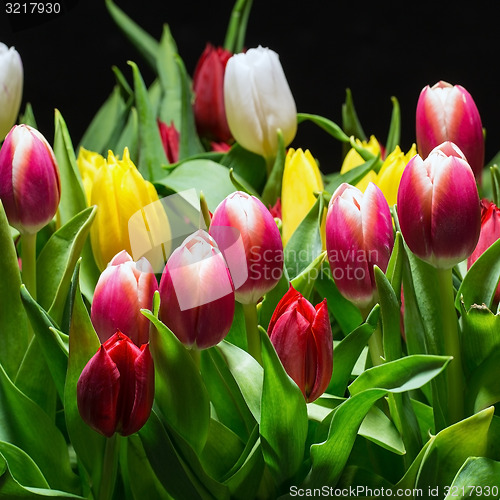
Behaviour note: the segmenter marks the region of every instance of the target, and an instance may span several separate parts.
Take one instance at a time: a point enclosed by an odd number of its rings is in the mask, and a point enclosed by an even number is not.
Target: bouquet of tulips
[[[359,122],[351,93],[347,91],[340,125],[323,116],[298,112],[277,53],[268,48],[243,46],[251,0],[237,0],[231,14],[223,48],[207,45],[191,78],[167,25],[160,40],[154,39],[111,0],[105,0],[110,16],[143,57],[124,71],[114,67],[117,82],[76,146],[61,114],[56,110],[52,145],[37,128],[35,111],[29,106],[19,115],[24,68],[18,53],[0,45],[0,199],[0,498],[135,499],[267,499],[311,496],[435,498],[500,497],[500,417],[495,413],[500,401],[500,233],[499,216],[500,176],[494,160],[485,165],[483,125],[473,98],[464,87],[441,82],[423,89],[417,102],[415,143],[408,152],[400,150],[400,110],[396,98],[385,144],[365,134]],[[290,147],[302,122],[308,121],[344,146],[337,171],[325,175],[310,150]],[[147,87],[140,66],[149,64],[157,78]]]

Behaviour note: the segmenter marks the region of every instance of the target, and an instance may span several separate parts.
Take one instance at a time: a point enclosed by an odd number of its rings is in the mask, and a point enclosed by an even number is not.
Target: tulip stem
[[[32,234],[26,233],[21,236],[21,246],[22,280],[31,296],[36,300],[36,241],[37,233]]]
[[[106,438],[106,442],[103,460],[102,474],[97,499],[100,500],[111,500],[113,493],[116,479],[118,462],[119,437],[116,433],[111,436],[112,437]]]
[[[453,357],[448,366],[446,372],[447,396],[448,400],[446,405],[442,405],[448,409],[448,419],[450,425],[459,421],[463,418],[464,410],[463,379],[463,375],[459,334],[458,325],[458,320],[455,308],[452,275],[452,269],[436,269],[441,302],[442,329],[444,340],[444,355]]]
[[[247,338],[247,349],[249,354],[251,355],[262,365],[260,334],[258,328],[258,321],[256,304],[243,304],[243,309],[244,313]]]

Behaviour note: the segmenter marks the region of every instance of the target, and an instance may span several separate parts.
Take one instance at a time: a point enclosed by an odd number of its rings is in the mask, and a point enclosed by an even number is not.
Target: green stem
[[[450,425],[459,421],[464,417],[463,375],[458,325],[458,321],[455,309],[452,275],[452,269],[436,269],[441,302],[441,308],[442,328],[444,340],[444,351],[443,355],[452,356],[453,358],[449,364],[446,372],[447,404],[443,405],[448,411],[448,424]]]
[[[247,343],[248,353],[251,354],[262,366],[261,347],[260,334],[258,328],[258,321],[256,304],[243,304],[243,309],[244,313],[247,338]]]
[[[115,485],[118,464],[119,448],[119,437],[116,433],[106,439],[106,442],[103,460],[102,475],[98,493],[97,500],[110,500],[112,497]]]
[[[21,240],[22,278],[23,282],[31,296],[36,300],[36,241],[37,233],[31,234],[26,233],[21,235]]]
[[[233,53],[238,53],[243,50],[248,19],[252,4],[252,0],[237,0],[237,1],[232,11],[224,42],[224,48]]]

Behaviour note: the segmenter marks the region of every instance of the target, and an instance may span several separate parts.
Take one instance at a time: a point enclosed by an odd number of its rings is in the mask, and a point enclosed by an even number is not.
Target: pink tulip
[[[154,399],[154,365],[149,349],[149,344],[144,344],[139,348],[125,335],[118,331],[100,347],[96,354],[91,358],[81,373],[77,385],[77,403],[81,417],[91,428],[110,438],[116,431],[125,437],[138,431],[145,424],[149,417]]]
[[[235,305],[233,284],[225,261],[214,239],[203,230],[198,230],[186,239],[169,257],[159,285],[160,301],[159,318],[179,339],[185,346],[200,349],[212,347],[222,340],[228,332],[232,323]]]
[[[456,144],[464,154],[479,183],[484,165],[484,138],[480,114],[472,97],[466,89],[459,85],[454,86],[444,81],[440,81],[432,87],[427,86],[422,90],[417,104],[416,117],[416,128],[417,148],[421,157],[425,159],[431,151],[445,141],[450,141]]]
[[[397,206],[399,222],[402,234],[408,246],[413,253],[436,268],[448,269],[468,258],[475,248],[479,237],[481,222],[479,197],[473,172],[459,148],[449,141],[433,149],[424,161],[419,155],[414,156],[407,165],[403,173],[398,191]]]
[[[333,344],[331,327],[325,299],[315,307],[290,285],[289,289],[277,305],[270,322],[268,330],[271,341],[285,369],[301,390],[307,402],[312,402],[324,393],[328,386],[332,375],[333,365]]]
[[[3,204],[9,223],[21,233],[35,234],[52,220],[58,208],[61,195],[61,186],[59,172],[55,156],[51,147],[42,134],[32,127],[23,124],[14,126],[8,134],[0,150],[0,199]]]
[[[100,276],[95,289],[91,310],[91,319],[95,329],[102,343],[108,339],[118,330],[124,333],[139,347],[149,341],[149,321],[139,310],[144,309],[152,310],[152,305],[154,293],[159,288],[151,265],[144,257],[136,263],[125,250],[119,253],[114,257]]]
[[[217,242],[228,264],[235,288],[235,296],[237,301],[243,304],[256,304],[264,294],[270,291],[280,279],[283,271],[283,247],[279,230],[273,217],[270,212],[260,200],[254,196],[238,191],[225,198],[218,206],[214,212],[210,228],[210,233]]]
[[[370,182],[364,193],[354,187],[344,183],[334,193],[330,201],[326,221],[326,243],[327,253],[334,281],[342,295],[362,309],[374,303],[376,288],[373,266],[376,265],[385,272],[394,243],[392,220],[388,204],[381,190],[374,184]]]

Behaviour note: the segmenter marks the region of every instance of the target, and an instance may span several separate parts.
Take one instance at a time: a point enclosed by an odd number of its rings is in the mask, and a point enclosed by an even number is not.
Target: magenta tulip
[[[61,186],[59,172],[55,156],[51,147],[42,134],[32,127],[23,124],[14,126],[8,134],[0,150],[0,197],[10,224],[22,234],[35,234],[52,220],[58,208],[61,195]]]
[[[102,345],[97,352],[89,361],[81,373],[77,385],[77,403],[81,417],[88,425],[98,432],[108,437],[112,436],[116,432],[122,435],[127,436],[136,432],[145,424],[149,417],[154,399],[154,365],[149,349],[149,344],[144,344],[139,348],[125,335],[118,331]]]
[[[425,159],[431,151],[445,141],[450,141],[456,144],[464,154],[478,182],[481,182],[481,176],[484,165],[484,138],[480,114],[472,97],[466,89],[459,85],[454,86],[444,81],[440,81],[431,87],[427,86],[422,90],[417,104],[416,117],[416,128],[417,148],[420,156]]]
[[[332,375],[333,365],[333,344],[331,327],[327,307],[326,298],[315,307],[290,285],[289,289],[277,305],[270,322],[268,332],[272,343],[287,373],[295,382],[301,390],[307,402],[312,402],[324,393],[328,386]]]
[[[185,346],[200,349],[206,349],[219,343],[227,334],[231,326],[235,309],[234,289],[230,274],[223,256],[213,238],[203,230],[199,230],[190,236],[172,253],[167,262],[159,285],[160,303],[159,318],[178,338]]]
[[[408,246],[413,253],[436,268],[448,269],[468,258],[475,248],[479,237],[481,222],[479,196],[473,172],[459,148],[449,141],[433,149],[424,161],[419,155],[414,156],[407,165],[403,173],[398,191],[397,208],[401,232]]]
[[[343,183],[334,193],[330,201],[326,221],[326,245],[328,258],[334,281],[342,295],[362,309],[373,304],[375,300],[376,286],[374,276],[374,264],[385,272],[392,251],[394,240],[392,220],[388,204],[381,190],[374,183],[369,183],[364,193],[349,184]]]
[[[154,292],[158,289],[158,284],[151,265],[144,257],[136,263],[125,250],[119,253],[114,257],[100,276],[95,288],[93,300],[91,307],[91,318],[92,322],[101,342],[105,342],[118,330],[126,334],[138,347],[149,341],[149,321],[139,310],[144,309],[152,310]]]
[[[235,288],[235,296],[237,301],[243,304],[256,304],[264,294],[270,291],[281,278],[283,270],[283,247],[279,230],[273,217],[270,212],[260,200],[254,196],[238,191],[225,198],[218,206],[214,212],[210,227],[210,233],[218,244],[228,264]]]

